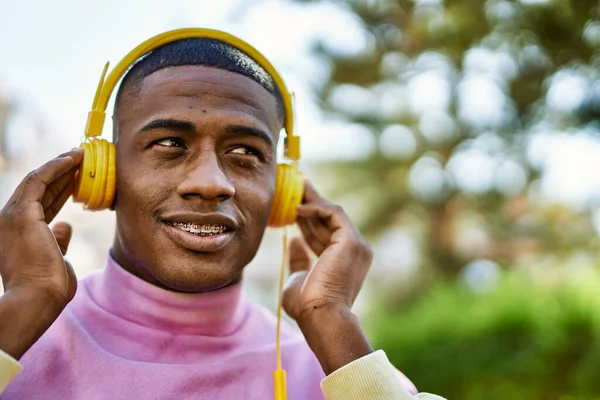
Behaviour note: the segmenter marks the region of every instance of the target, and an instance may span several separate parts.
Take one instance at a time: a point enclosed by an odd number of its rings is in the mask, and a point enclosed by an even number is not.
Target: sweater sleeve
[[[404,387],[396,369],[389,361],[386,355],[381,349],[342,367],[323,379],[321,385],[325,400],[445,400],[441,397],[426,393],[420,393],[414,396]]]
[[[1,350],[0,351],[0,393],[2,393],[7,385],[18,375],[22,368],[21,364],[9,355]]]

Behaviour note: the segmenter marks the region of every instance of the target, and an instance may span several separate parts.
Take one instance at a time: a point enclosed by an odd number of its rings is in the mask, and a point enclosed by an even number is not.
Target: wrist
[[[372,348],[362,330],[358,317],[352,313],[349,307],[345,305],[328,304],[313,309],[303,313],[297,322],[306,339],[308,344],[320,362],[324,372],[328,375],[347,364],[373,352]]]
[[[69,302],[71,300],[62,294],[54,287],[52,285],[26,282],[5,282],[5,293],[12,293],[14,297],[17,297],[28,302],[32,302],[39,307],[43,307],[45,311],[52,313],[53,312],[60,314]]]
[[[45,316],[52,317],[53,315],[58,316],[67,305],[68,301],[65,297],[51,290],[45,288],[32,286],[25,287],[9,287],[4,293],[10,295],[13,300],[18,307],[35,310],[35,314],[39,316]]]
[[[31,288],[10,288],[0,298],[0,331],[0,348],[17,360],[33,345],[58,317],[63,310],[66,304],[48,292]]]

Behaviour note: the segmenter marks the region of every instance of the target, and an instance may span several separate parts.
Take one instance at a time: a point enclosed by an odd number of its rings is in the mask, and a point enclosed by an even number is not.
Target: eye
[[[243,146],[235,148],[230,152],[237,154],[246,155],[255,155],[255,156],[259,153],[252,148],[246,146]]]
[[[162,139],[154,142],[154,144],[159,146],[166,147],[184,147],[184,144],[182,140],[175,138],[165,138],[167,139]]]

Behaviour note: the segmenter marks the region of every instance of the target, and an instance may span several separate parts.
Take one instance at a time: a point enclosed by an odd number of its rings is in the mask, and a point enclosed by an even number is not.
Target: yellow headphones
[[[296,207],[300,204],[303,194],[304,178],[297,165],[300,158],[300,138],[294,134],[294,121],[292,97],[280,75],[269,61],[257,50],[249,44],[234,36],[217,30],[198,28],[186,28],[166,32],[153,37],[143,42],[126,55],[105,78],[109,63],[104,68],[94,99],[85,130],[85,140],[80,147],[84,149],[84,158],[78,176],[73,198],[77,202],[84,203],[85,208],[93,211],[107,209],[113,204],[116,186],[115,151],[114,144],[98,138],[102,133],[107,105],[115,86],[128,69],[142,56],[161,46],[174,41],[191,38],[212,38],[233,46],[244,52],[259,64],[273,79],[282,96],[285,115],[285,156],[288,162],[278,164],[277,169],[275,193],[268,223],[270,227],[283,227],[294,223],[296,219]]]

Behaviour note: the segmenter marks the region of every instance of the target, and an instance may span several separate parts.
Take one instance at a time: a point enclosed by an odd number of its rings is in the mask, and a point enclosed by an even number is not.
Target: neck
[[[123,268],[110,256],[109,256],[101,284],[94,291],[93,296],[100,305],[111,313],[141,325],[164,331],[215,336],[227,334],[232,331],[240,324],[243,317],[245,307],[241,295],[241,283],[236,283],[215,291],[200,293],[185,293],[166,290],[139,278]]]

